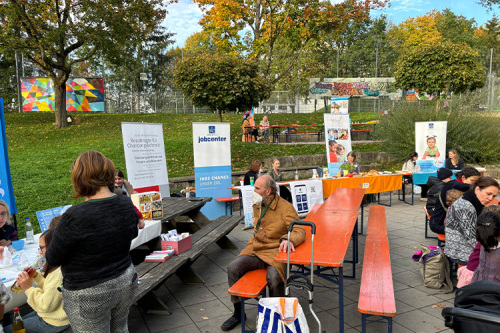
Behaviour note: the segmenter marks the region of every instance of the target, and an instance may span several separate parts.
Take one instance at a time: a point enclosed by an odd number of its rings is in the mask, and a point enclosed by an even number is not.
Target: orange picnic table
[[[338,188],[333,192],[319,209],[326,210],[335,210],[358,211],[361,207],[361,230],[360,234],[363,234],[364,213],[363,212],[364,205],[363,204],[363,198],[365,194],[366,190],[361,188]]]

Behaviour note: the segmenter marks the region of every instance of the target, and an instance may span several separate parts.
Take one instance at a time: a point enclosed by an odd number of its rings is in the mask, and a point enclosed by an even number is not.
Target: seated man
[[[288,227],[291,222],[299,219],[296,211],[290,203],[276,194],[277,189],[275,181],[267,174],[258,177],[254,185],[253,204],[254,222],[254,232],[253,237],[249,239],[247,246],[228,267],[228,281],[231,288],[241,277],[249,271],[263,268],[267,268],[267,280],[270,297],[284,297],[284,284],[286,277],[286,264],[277,263],[273,260],[280,251],[287,251],[288,242],[287,238]],[[241,321],[241,301],[239,297],[231,296],[231,300],[234,305],[234,314],[221,325],[222,331],[229,331],[238,325]],[[295,226],[291,234],[290,245],[291,251],[305,240],[305,231],[303,227]]]

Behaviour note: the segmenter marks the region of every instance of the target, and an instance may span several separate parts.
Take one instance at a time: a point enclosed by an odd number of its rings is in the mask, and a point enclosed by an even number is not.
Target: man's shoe
[[[224,322],[221,327],[222,332],[223,331],[227,331],[231,330],[241,323],[241,320],[232,316]]]

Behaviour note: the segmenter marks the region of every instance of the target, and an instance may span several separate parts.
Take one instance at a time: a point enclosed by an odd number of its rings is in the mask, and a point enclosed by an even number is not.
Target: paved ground
[[[441,313],[442,307],[453,306],[454,293],[445,295],[437,290],[424,288],[417,263],[411,261],[411,255],[419,249],[421,244],[434,245],[438,241],[424,238],[424,223],[423,202],[417,200],[414,206],[401,203],[393,194],[392,207],[386,207],[386,211],[396,303],[398,313],[394,320],[393,332],[452,332],[445,328]],[[131,333],[154,332],[221,332],[220,325],[231,315],[233,307],[227,294],[227,282],[226,267],[238,254],[240,250],[223,250],[213,244],[196,262],[192,268],[205,279],[206,285],[183,285],[176,276],[171,277],[157,292],[174,313],[170,316],[152,315],[145,314],[136,306],[132,307],[129,318],[129,329]],[[357,310],[365,237],[360,235],[360,260],[355,280],[345,280],[345,333],[361,332],[361,315]],[[314,308],[327,332],[338,332],[338,293],[334,291],[321,291],[314,294]],[[246,245],[250,232],[237,228],[228,236],[241,249]],[[308,309],[305,294],[299,294],[300,303],[305,309],[311,332],[317,332],[317,326]],[[368,325],[368,332],[387,332],[387,324],[375,323]],[[255,329],[256,309],[247,311],[249,328]],[[369,205],[365,210],[365,229],[369,209]],[[322,280],[316,279],[315,284],[326,284]],[[242,332],[239,326],[231,332]]]

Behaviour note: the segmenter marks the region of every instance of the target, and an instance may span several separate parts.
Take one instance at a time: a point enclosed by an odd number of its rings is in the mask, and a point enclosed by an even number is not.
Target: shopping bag
[[[270,297],[268,298],[261,298],[259,301],[256,333],[308,333],[309,331],[306,318],[297,298],[287,297]]]

